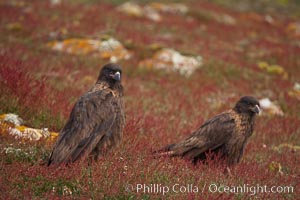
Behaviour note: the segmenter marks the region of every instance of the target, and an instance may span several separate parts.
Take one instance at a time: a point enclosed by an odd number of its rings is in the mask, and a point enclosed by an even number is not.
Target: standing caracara
[[[178,143],[169,145],[163,149],[156,152],[156,155],[161,156],[165,155],[172,156],[181,156],[189,159],[196,163],[200,160],[205,160],[210,153],[216,154],[223,158],[229,166],[238,163],[242,157],[245,146],[249,137],[252,135],[254,127],[255,117],[260,111],[259,102],[254,98],[250,96],[243,96],[236,104],[234,108],[226,112],[220,114],[207,121],[203,124],[190,136],[184,140]]]
[[[123,104],[123,88],[121,84],[121,76],[122,72],[120,66],[116,64],[105,64],[102,69],[95,85],[76,102],[71,112],[69,119],[61,131],[48,161],[48,166],[51,165],[67,164],[75,161],[79,159],[84,159],[89,156],[96,160],[109,150],[118,144],[122,138],[125,119]]]

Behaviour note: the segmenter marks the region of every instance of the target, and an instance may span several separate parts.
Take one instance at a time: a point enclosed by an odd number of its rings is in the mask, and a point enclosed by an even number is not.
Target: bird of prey
[[[254,97],[248,96],[243,96],[236,104],[233,109],[222,113],[210,119],[203,124],[186,139],[178,143],[172,144],[154,153],[157,156],[161,156],[165,155],[170,156],[181,156],[193,161],[194,165],[199,161],[205,161],[208,155],[219,155],[227,164],[229,166],[233,165],[239,162],[243,154],[244,149],[248,139],[252,135],[255,121],[255,117],[260,111],[260,106],[258,101]]]
[[[76,102],[71,112],[67,122],[61,131],[48,161],[48,165],[55,165],[72,163],[79,159],[84,159],[88,157],[97,160],[104,154],[119,143],[122,138],[125,121],[125,117],[123,105],[123,88],[121,84],[121,77],[122,73],[120,65],[115,64],[105,64],[101,70],[95,85]]]

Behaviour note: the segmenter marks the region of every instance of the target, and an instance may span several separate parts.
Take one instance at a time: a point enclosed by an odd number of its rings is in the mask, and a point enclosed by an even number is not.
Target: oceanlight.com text
[[[125,191],[130,192],[148,194],[160,194],[165,195],[169,193],[202,193],[206,192],[215,193],[229,193],[240,194],[244,193],[246,194],[255,195],[261,193],[294,193],[294,186],[271,186],[256,184],[257,185],[243,184],[235,186],[231,185],[224,185],[213,183],[200,185],[188,184],[182,184],[176,183],[172,185],[154,184],[142,184],[136,183],[138,184],[129,184],[125,186]]]

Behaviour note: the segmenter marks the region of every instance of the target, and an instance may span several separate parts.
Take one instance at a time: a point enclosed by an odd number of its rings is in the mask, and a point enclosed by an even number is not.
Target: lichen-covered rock
[[[56,138],[58,135],[58,133],[52,132],[49,131],[48,128],[37,129],[24,126],[23,124],[24,120],[22,120],[19,116],[15,114],[10,113],[8,114],[4,114],[0,115],[0,133],[8,134],[13,136],[17,139],[27,139],[35,141],[37,141],[41,139],[48,139],[52,140]]]
[[[179,3],[164,3],[154,2],[149,4],[145,6],[150,7],[158,11],[167,13],[178,14],[186,14],[189,10],[189,9],[185,4]]]
[[[212,18],[218,22],[226,25],[236,25],[236,23],[237,23],[235,18],[228,14],[223,14],[211,13]]]
[[[21,119],[18,115],[11,113],[7,114],[4,114],[0,115],[0,123],[2,122],[6,122],[11,123],[16,126],[19,126],[24,123],[23,119]]]
[[[286,30],[288,33],[289,34],[297,38],[300,38],[300,22],[292,22],[288,24],[286,28]]]
[[[54,50],[76,55],[94,55],[99,56],[103,59],[107,59],[111,62],[116,62],[120,60],[126,60],[130,58],[131,57],[131,53],[122,45],[122,43],[117,40],[113,38],[111,38],[100,40],[93,39],[75,38],[72,38],[61,41],[52,41],[46,44],[50,47],[50,48]]]
[[[258,68],[259,68],[265,71],[270,74],[280,75],[285,79],[289,78],[288,77],[288,74],[282,66],[276,65],[271,65],[266,62],[261,61],[263,62],[257,62]]]
[[[187,56],[183,55],[179,52],[172,49],[166,48],[158,51],[154,54],[152,58],[144,60],[139,63],[139,66],[142,67],[160,69],[168,71],[173,71],[178,72],[182,75],[189,77],[194,71],[202,66],[202,57],[200,56]]]
[[[282,110],[278,105],[273,102],[268,98],[264,98],[259,100],[260,106],[262,109],[262,114],[272,115],[276,115],[283,116],[284,114]]]
[[[300,101],[300,83],[298,83],[296,82],[293,87],[293,89],[288,92],[289,95],[296,98],[296,99]]]
[[[132,2],[127,2],[117,7],[117,10],[130,16],[137,17],[144,17],[151,20],[156,21],[161,21],[162,17],[160,13],[181,14],[186,14],[189,10],[187,6],[183,4],[179,3],[162,3],[156,2],[147,4],[144,6],[142,6],[136,3]]]

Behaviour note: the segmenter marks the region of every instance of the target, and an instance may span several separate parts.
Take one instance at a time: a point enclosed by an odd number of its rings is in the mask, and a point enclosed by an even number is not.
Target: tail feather
[[[193,159],[198,156],[204,153],[208,148],[206,143],[205,142],[201,142],[201,143],[194,138],[191,137],[191,138],[179,143],[169,145],[157,151],[153,152],[155,157],[168,156],[174,157],[175,156],[179,156],[184,157],[188,159]]]
[[[186,151],[183,147],[182,145],[178,144],[173,144],[169,145],[159,150],[154,151],[153,153],[154,157],[158,157],[169,156],[173,157],[174,156],[183,156],[184,152]]]

